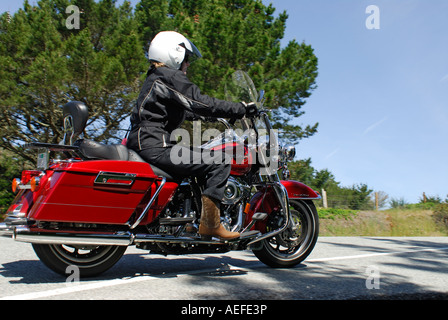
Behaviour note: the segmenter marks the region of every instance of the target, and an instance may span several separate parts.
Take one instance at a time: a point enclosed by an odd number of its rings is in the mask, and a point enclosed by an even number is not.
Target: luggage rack
[[[29,149],[34,149],[38,151],[37,160],[37,170],[46,170],[48,167],[50,162],[49,155],[50,151],[67,153],[66,152],[72,153],[79,158],[85,160],[85,158],[81,152],[79,146],[68,145],[54,144],[37,142],[33,142],[24,145],[24,148]]]

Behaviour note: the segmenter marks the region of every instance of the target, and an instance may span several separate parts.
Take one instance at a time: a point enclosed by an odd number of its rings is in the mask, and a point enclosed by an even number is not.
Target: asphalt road
[[[65,277],[53,273],[40,262],[29,244],[15,242],[6,238],[0,238],[0,299],[88,300],[92,299],[149,300],[203,300],[207,299],[224,300],[312,300],[430,299],[446,299],[448,295],[448,237],[425,238],[321,237],[312,253],[304,263],[292,269],[272,269],[263,264],[249,251],[210,255],[170,256],[149,255],[144,251],[131,247],[117,265],[100,277],[67,283]]]

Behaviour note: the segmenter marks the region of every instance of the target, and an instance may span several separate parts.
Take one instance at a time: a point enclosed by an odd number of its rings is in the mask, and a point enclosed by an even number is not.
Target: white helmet
[[[151,42],[148,52],[148,60],[163,63],[169,67],[177,70],[180,69],[181,65],[185,58],[189,56],[200,58],[203,56],[192,42],[182,35],[173,31],[164,31],[157,34]]]

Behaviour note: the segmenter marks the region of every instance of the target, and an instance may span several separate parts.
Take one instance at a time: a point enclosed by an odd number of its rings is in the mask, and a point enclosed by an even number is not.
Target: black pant
[[[224,162],[219,164],[211,163],[204,163],[200,149],[187,148],[176,146],[176,148],[181,148],[184,156],[188,155],[189,162],[184,161],[184,163],[173,163],[171,155],[172,147],[146,149],[139,151],[139,155],[146,161],[151,164],[152,164],[173,176],[183,178],[191,176],[197,177],[204,181],[204,189],[203,194],[219,201],[223,198],[225,186],[230,175],[231,165]],[[179,151],[180,149],[175,149]]]

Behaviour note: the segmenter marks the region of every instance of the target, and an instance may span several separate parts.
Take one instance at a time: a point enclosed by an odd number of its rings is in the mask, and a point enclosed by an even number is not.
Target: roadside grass
[[[337,209],[318,209],[320,221],[320,236],[386,236],[396,237],[417,236],[448,236],[448,225],[441,220],[439,211],[432,209],[410,207],[412,208],[405,208],[391,209],[383,211],[360,211]]]

